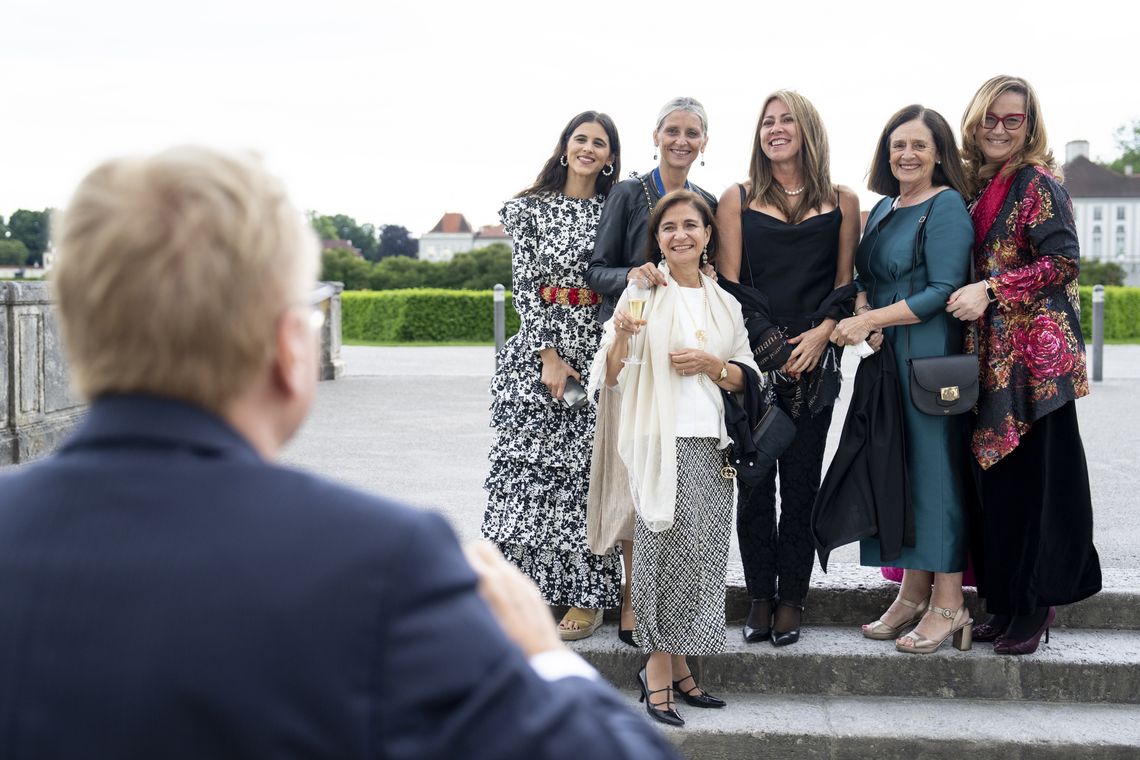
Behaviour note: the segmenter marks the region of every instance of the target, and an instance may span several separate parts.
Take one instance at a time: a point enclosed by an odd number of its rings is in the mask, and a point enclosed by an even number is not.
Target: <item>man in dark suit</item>
[[[65,340],[78,388],[92,401],[88,419],[56,456],[0,475],[0,757],[11,760],[38,758],[642,758],[675,756],[671,747],[581,660],[563,647],[537,591],[486,546],[473,549],[471,568],[442,519],[272,464],[276,453],[302,423],[316,391],[319,313],[307,304],[318,261],[316,241],[275,180],[250,158],[184,147],[146,158],[109,161],[82,180],[58,230],[59,265],[54,273]]]

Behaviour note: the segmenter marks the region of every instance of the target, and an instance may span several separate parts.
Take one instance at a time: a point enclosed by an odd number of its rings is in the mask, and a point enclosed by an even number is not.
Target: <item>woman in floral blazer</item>
[[[1034,651],[1056,615],[1055,606],[1076,602],[1101,590],[1099,559],[1092,542],[1092,510],[1087,468],[1073,402],[1089,393],[1078,299],[1079,251],[1071,203],[1049,148],[1036,94],[1024,79],[999,75],[985,83],[975,95],[962,120],[963,154],[976,192],[970,208],[975,228],[974,262],[979,281],[960,288],[949,298],[947,310],[961,319],[976,322],[976,333],[968,339],[968,348],[978,347],[981,389],[972,441],[981,499],[972,550],[978,585],[992,619],[974,628],[974,641],[995,641],[995,653],[1024,655]]]

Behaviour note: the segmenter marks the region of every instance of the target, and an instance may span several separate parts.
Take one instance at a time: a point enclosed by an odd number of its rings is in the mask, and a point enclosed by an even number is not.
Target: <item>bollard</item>
[[[1094,286],[1092,294],[1092,310],[1093,364],[1093,382],[1101,382],[1103,377],[1104,314],[1105,295],[1104,286],[1099,284]]]
[[[498,370],[499,357],[499,353],[505,342],[505,287],[501,284],[495,284],[493,290],[494,335],[496,356],[495,363],[495,369]]]

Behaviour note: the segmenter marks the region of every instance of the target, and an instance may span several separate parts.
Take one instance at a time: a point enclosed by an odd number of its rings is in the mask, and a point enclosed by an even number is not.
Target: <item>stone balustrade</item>
[[[43,282],[0,282],[0,466],[30,461],[52,451],[82,417],[86,408],[84,400],[72,389],[50,285]],[[320,306],[326,317],[321,336],[320,380],[333,380],[343,375],[344,364],[341,358],[341,283],[330,283],[322,288]]]

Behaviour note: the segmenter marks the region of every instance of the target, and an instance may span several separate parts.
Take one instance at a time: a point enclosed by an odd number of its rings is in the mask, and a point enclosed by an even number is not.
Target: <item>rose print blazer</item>
[[[986,232],[978,228],[973,256],[978,277],[990,280],[997,298],[977,322],[977,335],[967,338],[967,351],[978,341],[981,390],[976,425],[972,438],[972,451],[983,469],[992,466],[1013,450],[1034,421],[1089,392],[1083,338],[1080,330],[1078,284],[1079,250],[1071,202],[1066,190],[1046,168],[1025,166],[1017,172],[994,222]],[[977,208],[977,197],[970,211]]]

